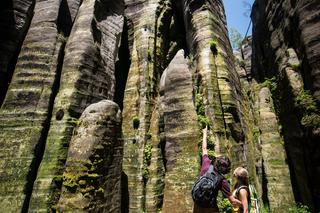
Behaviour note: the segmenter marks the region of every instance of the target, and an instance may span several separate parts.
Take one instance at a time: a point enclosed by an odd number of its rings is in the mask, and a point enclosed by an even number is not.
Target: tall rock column
[[[82,114],[79,120],[79,125],[76,129],[71,141],[68,153],[65,170],[63,176],[63,184],[62,193],[58,205],[58,211],[63,212],[121,212],[121,186],[120,182],[121,178],[122,162],[121,118],[121,113],[118,106],[112,101],[103,100],[97,103],[89,105]]]
[[[274,110],[273,103],[270,90],[266,87],[263,87],[259,93],[259,126],[261,133],[260,137],[261,141],[261,148],[263,168],[264,173],[262,183],[262,193],[263,200],[268,200],[271,209],[275,212],[286,212],[289,207],[293,204],[293,196],[289,169],[286,163],[286,155],[283,144],[283,140],[280,135],[279,131],[279,127]]]
[[[233,56],[231,50],[231,46],[227,36],[226,21],[222,1],[211,2],[190,0],[191,1],[183,1],[183,7],[186,31],[187,43],[191,53],[194,55],[194,61],[196,64],[196,85],[198,89],[197,93],[204,96],[204,103],[206,110],[206,115],[209,119],[212,126],[215,149],[216,154],[226,153],[230,153],[231,143],[235,141],[239,142],[239,139],[234,139],[232,129],[236,129],[233,125],[239,125],[238,104],[240,89],[240,83],[232,60]]]
[[[163,117],[164,127],[165,147],[164,149],[166,164],[165,186],[164,191],[163,212],[170,212],[175,208],[174,212],[192,212],[193,202],[191,196],[189,196],[192,186],[199,172],[199,154],[198,150],[199,134],[199,130],[195,105],[193,101],[193,94],[192,73],[188,66],[188,61],[184,55],[184,51],[180,50],[173,59],[162,75],[160,87],[161,101],[161,113]]]
[[[48,211],[48,209],[54,210],[59,199],[61,187],[61,177],[66,159],[69,143],[75,126],[81,114],[87,106],[103,99],[113,99],[115,88],[115,79],[114,72],[124,20],[123,13],[124,7],[122,1],[101,1],[89,0],[82,3],[78,13],[65,49],[65,56],[62,69],[60,87],[53,108],[53,116],[50,123],[50,128],[43,157],[33,189],[32,197],[30,203],[29,211],[41,212]]]
[[[60,19],[64,19],[66,15],[72,24],[74,16],[69,15],[74,13],[70,10],[65,10],[65,13],[59,13],[65,9],[63,4],[58,1],[37,1],[34,10],[34,16],[26,37],[22,46],[12,80],[5,99],[0,111],[0,145],[2,150],[0,160],[1,169],[0,170],[0,198],[1,210],[7,212],[15,212],[26,211],[28,206],[33,184],[36,177],[38,167],[40,163],[51,116],[53,103],[59,83],[63,53],[66,37],[70,31],[72,25],[61,25]],[[70,8],[76,10],[79,5],[79,1],[72,1]]]
[[[156,77],[153,60],[153,55],[155,43],[154,39],[155,35],[155,25],[156,11],[158,4],[158,0],[145,1],[147,0],[133,1],[126,0],[127,9],[125,10],[129,25],[129,32],[133,32],[129,40],[133,38],[131,50],[131,62],[123,103],[123,126],[124,148],[123,170],[128,179],[125,184],[128,189],[129,197],[129,202],[128,207],[130,212],[140,212],[145,210],[145,180],[146,176],[143,173],[144,161],[146,142],[149,136],[150,121],[152,113],[151,111],[154,103]]]

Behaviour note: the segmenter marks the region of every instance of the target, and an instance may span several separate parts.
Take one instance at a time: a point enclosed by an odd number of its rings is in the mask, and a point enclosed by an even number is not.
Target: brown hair
[[[229,158],[226,156],[218,156],[215,161],[215,165],[214,165],[216,170],[220,173],[222,174],[226,174],[230,172],[231,167],[231,163]]]

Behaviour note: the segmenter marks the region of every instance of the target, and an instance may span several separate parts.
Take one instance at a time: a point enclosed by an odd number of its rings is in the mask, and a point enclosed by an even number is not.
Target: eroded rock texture
[[[319,11],[320,5],[318,1],[287,1],[260,0],[255,2],[252,15],[253,23],[253,49],[252,72],[253,78],[264,86],[268,86],[272,94],[272,98],[274,103],[274,111],[281,126],[280,131],[283,137],[289,164],[294,194],[296,200],[310,206],[312,211],[319,211],[319,200],[320,196],[319,183],[316,181],[319,177],[320,148],[318,142],[320,138],[319,130],[320,124],[319,97],[319,59],[320,55],[319,40],[319,19],[320,15]],[[269,199],[278,200],[278,195],[274,195]]]
[[[198,169],[199,165],[198,158],[198,150],[197,143],[199,136],[196,111],[193,102],[193,96],[192,73],[188,65],[188,61],[184,55],[184,51],[180,50],[173,59],[162,75],[160,84],[161,106],[161,110],[160,119],[163,119],[164,128],[163,133],[165,145],[164,157],[166,161],[166,169],[164,195],[163,208],[163,212],[168,212],[177,206],[182,206],[175,212],[191,212],[193,205],[191,197],[185,195],[190,193],[190,188],[198,174]]]
[[[63,212],[73,211],[80,212],[120,212],[121,196],[121,186],[120,182],[121,178],[122,158],[121,121],[121,114],[119,108],[114,102],[105,100],[89,106],[85,109],[79,120],[79,124],[71,140],[64,172],[63,177],[63,184],[62,193],[58,205],[58,211]]]
[[[192,212],[191,187],[199,172],[200,158],[201,130],[204,124],[209,125],[208,147],[210,156],[225,154],[231,158],[233,167],[246,166],[250,173],[250,180],[255,186],[265,205],[275,212],[284,212],[295,200],[307,205],[314,211],[319,210],[319,159],[319,52],[319,5],[316,1],[288,0],[256,0],[253,13],[253,37],[245,39],[241,52],[235,58],[232,53],[226,26],[226,20],[222,1],[186,0],[61,0],[28,1],[13,0],[6,4],[0,15],[1,30],[0,45],[0,99],[3,103],[0,110],[0,198],[1,210],[8,212],[102,211],[111,212]],[[122,125],[120,129],[120,113],[122,109]]]
[[[0,41],[0,104],[2,104],[4,98],[10,81],[13,73],[17,57],[20,51],[21,43],[23,42],[26,32],[29,27],[33,15],[34,3],[36,1],[30,0],[26,1],[20,0],[22,1],[4,1],[1,7],[0,12],[0,22],[1,26]]]
[[[73,131],[75,125],[84,109],[89,105],[103,99],[113,99],[115,87],[115,63],[118,51],[124,19],[123,14],[123,4],[119,2],[108,1],[104,2],[96,1],[84,1],[79,9],[78,13],[69,38],[66,45],[61,75],[60,87],[53,106],[53,115],[50,122],[50,129],[46,141],[46,146],[33,189],[32,195],[29,208],[30,211],[44,211],[48,208],[54,208],[59,198],[61,183],[57,177],[62,175],[67,155],[68,147]]]
[[[293,196],[292,187],[283,138],[281,136],[281,127],[278,121],[278,116],[276,112],[273,98],[267,83],[258,83],[251,72],[252,41],[251,36],[243,41],[241,50],[241,54],[237,58],[236,64],[238,64],[237,68],[241,81],[244,97],[243,107],[244,111],[243,115],[246,126],[246,139],[249,146],[247,146],[250,155],[255,161],[256,176],[250,179],[256,182],[256,188],[266,205],[270,207],[272,211],[281,212],[293,205],[294,200]],[[251,174],[254,174],[254,170],[251,170]],[[255,145],[250,147],[251,142]]]
[[[61,1],[41,1],[36,3],[33,13],[37,18],[32,20],[30,27],[22,45],[20,54],[17,60],[15,71],[0,112],[1,127],[0,138],[2,151],[0,160],[1,164],[1,203],[3,211],[16,212],[24,208],[28,205],[28,200],[32,191],[32,186],[42,154],[45,142],[50,120],[53,101],[59,84],[61,67],[61,60],[63,57],[63,50],[67,34],[71,29],[71,24],[67,25],[59,20],[65,20],[66,15],[72,21],[74,17],[72,11],[65,11],[62,13],[64,6]],[[74,8],[78,7],[80,2],[73,1]]]

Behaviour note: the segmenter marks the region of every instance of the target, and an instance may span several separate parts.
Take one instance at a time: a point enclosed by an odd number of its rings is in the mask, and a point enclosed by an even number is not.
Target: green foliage
[[[206,125],[209,125],[209,119],[205,116],[199,115],[198,117],[198,121],[203,129],[204,128],[205,128]]]
[[[295,103],[296,107],[297,107],[303,111],[315,111],[317,110],[317,106],[315,101],[310,92],[311,91],[305,90],[301,90],[297,97],[296,98]]]
[[[242,47],[241,46],[243,40],[243,37],[240,32],[235,29],[236,28],[231,28],[229,34],[231,44],[232,48],[232,49],[237,50],[238,50]]]
[[[305,90],[301,90],[295,100],[295,105],[303,115],[301,120],[301,124],[307,127],[319,127],[320,125],[320,119],[319,110],[318,110],[316,101],[315,101],[310,92],[311,91]]]
[[[298,204],[296,204],[291,207],[290,207],[288,212],[291,213],[310,213],[308,206],[300,204],[299,202]]]
[[[311,114],[304,115],[301,120],[301,124],[308,127],[320,127],[320,115],[319,115],[315,113],[311,113]]]
[[[261,205],[259,209],[260,211],[260,213],[270,213],[270,212],[269,208],[262,205]]]
[[[270,89],[271,93],[273,93],[277,90],[278,84],[278,77],[276,76],[271,77],[273,78],[268,78],[260,85],[263,87],[268,87]]]
[[[217,199],[217,203],[220,211],[222,213],[232,213],[232,206],[228,199],[223,197],[223,195],[219,192]]]
[[[291,66],[293,70],[297,72],[301,70],[302,65],[301,62],[300,63],[292,65]]]
[[[61,183],[63,180],[63,175],[58,175],[54,177],[53,180],[53,181],[57,183]]]
[[[199,94],[197,94],[196,97],[196,110],[198,115],[200,115],[204,116],[205,114],[205,108],[203,102],[203,97]]]
[[[215,150],[208,149],[208,158],[212,161],[214,161],[216,157],[215,158],[216,155],[214,151]]]
[[[294,204],[291,206],[289,208],[287,212],[290,213],[310,213],[310,211],[308,207],[308,206],[300,204],[299,202],[298,204]],[[260,208],[260,213],[271,213],[274,211],[268,210],[270,209],[266,206],[261,205]]]
[[[239,62],[239,66],[243,68],[245,68],[245,64],[246,65],[244,60],[240,60]]]
[[[209,127],[209,120],[207,116],[205,114],[205,108],[203,102],[203,97],[199,94],[197,94],[196,97],[196,109],[198,117],[198,123],[200,124],[201,130],[202,132],[202,128],[204,128],[207,124]]]
[[[134,116],[132,120],[133,122],[133,127],[134,129],[138,129],[139,127],[140,122],[139,117],[135,116],[135,118]]]
[[[202,129],[206,126],[210,127],[210,122],[209,118],[205,115],[205,109],[203,101],[203,96],[202,98],[201,94],[196,94],[196,104],[195,102],[197,115],[198,120],[199,128],[200,135],[202,135]],[[207,143],[208,155],[209,159],[214,160],[215,158],[214,146],[214,142],[211,136],[209,135],[208,134]],[[200,141],[199,144],[200,147],[202,145],[202,141]],[[200,153],[199,153],[200,155],[202,154]],[[200,148],[199,150],[201,150]]]
[[[212,39],[212,40],[209,41],[210,49],[212,51],[213,55],[217,55],[218,53],[218,51],[217,47],[218,45],[217,41]]]
[[[144,155],[143,168],[142,175],[145,181],[148,179],[149,175],[149,171],[148,166],[150,165],[151,161],[151,156],[152,146],[151,144],[147,142],[145,145],[144,150]]]

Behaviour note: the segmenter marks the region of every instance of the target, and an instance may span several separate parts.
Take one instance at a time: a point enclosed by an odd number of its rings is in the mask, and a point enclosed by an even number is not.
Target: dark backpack
[[[208,170],[203,176],[199,177],[195,183],[194,184],[192,190],[192,196],[193,200],[197,205],[198,206],[204,208],[211,208],[216,206],[216,200],[218,193],[220,184],[223,179],[222,175],[215,171],[214,170],[212,165],[211,164]]]

